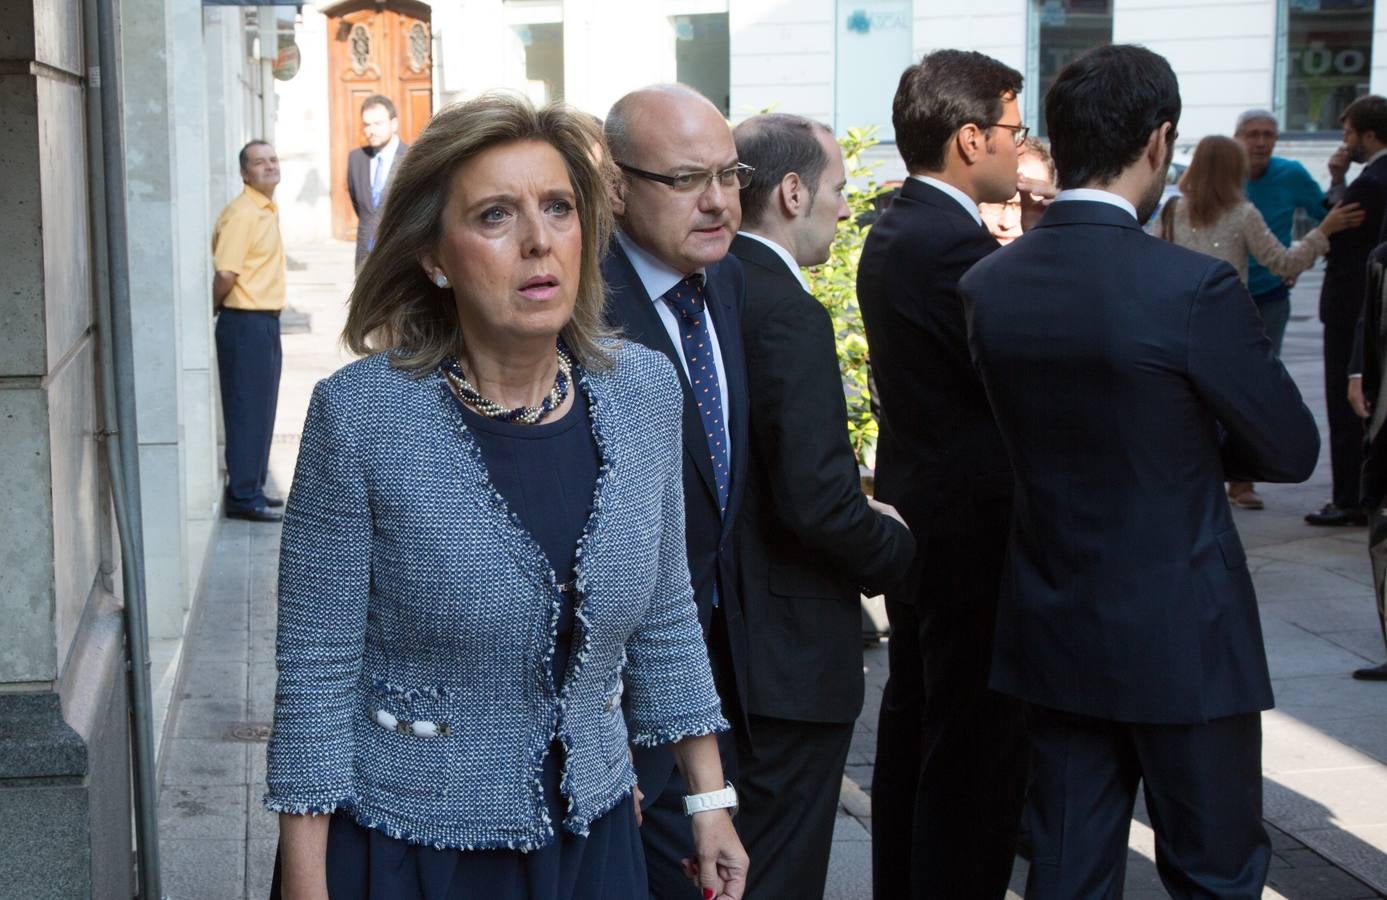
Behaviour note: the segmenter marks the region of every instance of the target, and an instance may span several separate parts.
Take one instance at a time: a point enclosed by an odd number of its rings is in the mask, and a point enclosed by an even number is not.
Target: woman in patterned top
[[[1180,181],[1181,195],[1170,200],[1162,212],[1161,235],[1176,244],[1228,261],[1247,284],[1249,255],[1277,276],[1290,279],[1311,266],[1329,248],[1328,235],[1360,224],[1365,216],[1357,204],[1339,205],[1329,212],[1318,226],[1289,247],[1284,246],[1268,228],[1260,212],[1243,194],[1249,168],[1245,150],[1240,142],[1223,136],[1209,136],[1199,141],[1190,164]],[[1251,482],[1231,482],[1228,487],[1229,502],[1243,509],[1262,509],[1264,504]]]
[[[661,354],[615,340],[604,327],[599,255],[612,229],[606,179],[589,150],[601,137],[582,114],[496,94],[444,109],[433,118],[398,169],[377,233],[350,299],[345,341],[365,357],[318,384],[311,403],[285,520],[281,553],[275,719],[268,754],[266,807],[281,814],[274,893],[287,898],[522,898],[607,900],[648,897],[630,745],[672,744],[689,785],[697,857],[684,866],[705,897],[741,897],[748,862],[732,824],[714,732],[726,729],[692,598],[684,547],[681,469],[681,392],[672,367]]]

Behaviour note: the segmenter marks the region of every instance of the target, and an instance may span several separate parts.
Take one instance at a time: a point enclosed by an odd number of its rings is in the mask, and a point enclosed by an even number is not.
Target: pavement
[[[1328,455],[1320,466],[1305,486],[1261,486],[1267,510],[1235,513],[1256,584],[1278,707],[1264,715],[1265,815],[1275,854],[1266,899],[1335,900],[1387,897],[1387,685],[1352,681],[1348,672],[1387,656],[1375,616],[1364,529],[1314,529],[1300,517],[1328,499]],[[164,893],[175,900],[235,900],[267,897],[278,824],[259,806],[264,787],[264,751],[272,707],[278,526],[227,520],[219,530],[205,587],[197,598],[177,673],[168,686],[171,698],[159,763],[162,786],[159,807]],[[352,274],[352,245],[333,243],[289,248],[292,305],[309,316],[309,330],[284,336],[284,371],[271,464],[271,491],[283,495],[288,489],[312,385],[351,359],[338,343]],[[885,644],[866,649],[867,701],[854,736],[830,862],[829,900],[865,900],[870,897],[870,793],[876,717],[886,676]],[[1282,357],[1324,427],[1319,326],[1314,317],[1320,273],[1311,271],[1294,290],[1292,320]],[[1130,837],[1125,896],[1136,900],[1166,896],[1155,870],[1153,833],[1139,805]],[[1009,897],[1024,897],[1025,861],[1018,858]]]

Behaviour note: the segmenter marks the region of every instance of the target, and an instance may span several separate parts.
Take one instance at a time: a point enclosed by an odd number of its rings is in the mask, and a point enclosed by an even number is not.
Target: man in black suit
[[[666,353],[684,382],[684,486],[688,564],[714,676],[733,733],[720,735],[724,771],[729,779],[737,779],[737,744],[746,738],[746,637],[735,577],[733,529],[744,493],[747,452],[747,390],[740,327],[746,289],[741,266],[727,252],[741,218],[738,192],[749,171],[739,166],[730,128],[715,106],[689,87],[669,84],[635,91],[618,100],[603,123],[612,160],[623,175],[615,187],[614,207],[619,227],[602,270],[611,292],[609,317],[629,338]],[[644,794],[642,835],[652,896],[660,899],[699,896],[683,872],[680,861],[693,855],[691,820],[684,812],[684,796],[718,790],[724,785],[687,785],[667,748],[634,750],[638,783]]]
[[[1035,230],[975,266],[961,281],[973,353],[1017,478],[1009,556],[998,614],[991,685],[1029,703],[1034,767],[1027,818],[1032,848],[1027,899],[1120,896],[1135,791],[1142,781],[1156,839],[1158,872],[1172,897],[1260,898],[1271,854],[1262,814],[1260,711],[1273,705],[1252,580],[1222,485],[1228,480],[1302,482],[1315,468],[1320,443],[1314,420],[1272,348],[1245,287],[1230,265],[1146,235],[1141,228],[1161,197],[1181,107],[1176,77],[1165,59],[1139,46],[1095,48],[1062,70],[1046,98],[1046,117],[1061,190]]]
[[[885,595],[890,623],[889,679],[883,696],[872,790],[874,895],[880,900],[916,897],[997,898],[1004,896],[1012,867],[1027,773],[1022,705],[987,688],[995,609],[1008,532],[1012,477],[1004,447],[968,352],[958,280],[970,267],[999,248],[980,218],[977,203],[1006,203],[1019,189],[1030,204],[1033,185],[1017,175],[1018,145],[1026,138],[1017,103],[1021,74],[982,54],[943,49],[905,70],[892,105],[897,144],[909,172],[899,195],[869,232],[861,255],[857,287],[882,416],[877,458],[876,497],[898,508],[920,545],[908,579]]]
[[[358,271],[372,246],[381,208],[391,179],[408,148],[398,137],[399,123],[393,102],[383,95],[375,94],[365,98],[361,111],[363,132],[367,142],[366,146],[353,149],[348,157],[348,193],[358,221],[355,266]]]
[[[1360,415],[1368,420],[1361,481],[1362,507],[1369,517],[1369,553],[1373,570],[1377,612],[1385,643],[1387,643],[1387,434],[1382,430],[1387,418],[1387,403],[1382,395],[1387,379],[1387,241],[1378,245],[1368,258],[1362,337],[1361,391],[1358,402]],[[1360,680],[1387,681],[1387,663],[1355,669],[1353,677]]]
[[[1332,500],[1319,510],[1306,515],[1306,522],[1316,525],[1363,525],[1367,519],[1359,504],[1363,424],[1354,407],[1361,392],[1357,368],[1351,363],[1357,326],[1363,310],[1367,257],[1376,245],[1387,208],[1387,99],[1370,95],[1354,100],[1340,118],[1348,161],[1365,164],[1363,169],[1342,193],[1342,203],[1359,203],[1366,217],[1361,225],[1332,235],[1320,300],[1320,318],[1324,326],[1324,368],[1333,486]],[[1347,397],[1343,389],[1349,375],[1349,389]]]
[[[914,541],[894,509],[866,498],[847,433],[847,412],[831,317],[810,292],[799,267],[825,263],[839,222],[850,214],[842,193],[847,178],[841,151],[829,128],[800,116],[772,114],[751,117],[733,131],[739,160],[757,169],[741,197],[742,229],[731,245],[746,274],[747,296],[742,322],[750,403],[750,454],[738,540],[741,592],[749,644],[755,648],[748,665],[751,748],[741,761],[739,833],[756,863],[749,871],[748,896],[811,898],[823,896],[843,770],[864,694],[860,593],[875,593],[903,576],[914,555]]]

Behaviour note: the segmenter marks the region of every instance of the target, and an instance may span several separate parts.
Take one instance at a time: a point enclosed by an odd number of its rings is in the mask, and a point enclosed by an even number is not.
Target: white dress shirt
[[[1129,214],[1136,221],[1137,215],[1135,207],[1125,198],[1106,190],[1087,188],[1061,190],[1051,202],[1056,203],[1070,201],[1088,201],[1105,203],[1123,210]]]
[[[950,196],[963,207],[979,226],[983,224],[977,203],[970,197],[953,185],[927,175],[916,175],[912,174],[909,177],[930,185]]]
[[[803,274],[801,268],[788,250],[777,243],[760,235],[746,231],[738,231],[739,235],[761,243],[775,252],[795,277],[806,292],[810,292],[809,284]]]
[[[681,339],[678,315],[670,304],[665,300],[663,295],[691,273],[681,273],[638,246],[618,228],[615,233],[618,241],[630,260],[637,275],[651,299],[674,348],[688,382],[690,377]],[[729,411],[726,373],[713,315],[706,313],[704,319],[708,330],[719,384],[725,443],[729,464],[732,457],[731,434],[728,422]],[[695,271],[706,277],[706,271],[701,268]]]

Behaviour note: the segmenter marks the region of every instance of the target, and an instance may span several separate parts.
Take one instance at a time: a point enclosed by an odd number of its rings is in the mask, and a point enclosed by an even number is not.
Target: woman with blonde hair
[[[287,898],[626,900],[649,897],[629,745],[671,744],[693,794],[688,801],[697,855],[685,868],[707,897],[741,897],[748,862],[732,825],[714,732],[726,730],[692,596],[684,543],[681,388],[663,355],[612,337],[603,324],[604,289],[598,261],[612,227],[607,185],[591,150],[601,139],[588,118],[557,104],[537,110],[521,97],[490,95],[439,111],[400,164],[370,253],[351,294],[344,341],[364,357],[316,385],[282,529],[274,725],[268,749],[266,808],[281,815],[273,894]]]
[[[1317,227],[1289,247],[1284,246],[1268,228],[1258,209],[1243,195],[1248,172],[1247,152],[1237,140],[1220,136],[1208,136],[1199,141],[1188,169],[1180,180],[1181,195],[1170,199],[1161,214],[1161,235],[1176,244],[1222,259],[1232,265],[1246,285],[1249,255],[1279,277],[1292,278],[1306,269],[1329,249],[1328,236],[1361,223],[1365,214],[1354,204],[1335,206]],[[1251,482],[1230,482],[1228,491],[1230,502],[1243,509],[1262,509],[1264,505]]]

